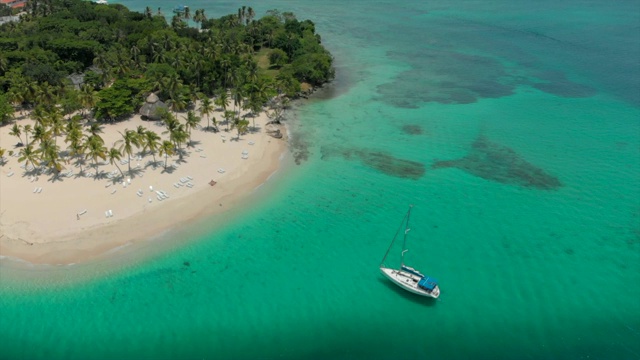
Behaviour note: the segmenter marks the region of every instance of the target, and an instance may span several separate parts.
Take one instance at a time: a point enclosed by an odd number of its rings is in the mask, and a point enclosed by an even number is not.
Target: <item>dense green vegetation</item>
[[[311,20],[298,21],[293,14],[272,10],[258,20],[252,8],[241,7],[236,14],[208,20],[202,8],[192,17],[189,10],[173,17],[169,25],[162,14],[147,8],[144,13],[132,12],[122,5],[100,5],[81,0],[29,0],[21,21],[0,25],[0,125],[10,123],[16,109],[26,113],[37,122],[34,126],[14,123],[10,133],[20,141],[19,159],[29,169],[44,165],[57,174],[71,161],[91,160],[98,174],[98,158],[113,163],[124,155],[131,156],[133,147],[166,156],[181,155],[181,145],[189,142],[191,131],[202,120],[195,113],[207,118],[207,130],[218,131],[217,120],[208,118],[216,105],[222,109],[227,132],[235,128],[238,138],[249,129],[249,121],[240,116],[240,107],[257,114],[271,99],[271,118],[278,122],[288,99],[301,93],[301,85],[317,86],[331,80],[334,75],[331,55],[322,45]],[[100,135],[100,122],[123,119],[138,111],[149,93],[154,93],[170,107],[160,114],[170,140],[161,141],[159,135],[143,128],[123,134],[122,146],[107,149]],[[186,111],[185,123],[180,122],[177,113]],[[58,138],[64,141],[66,149],[59,147]],[[191,18],[197,27],[187,26]]]
[[[39,106],[49,111],[55,104],[65,103],[62,110],[65,115],[83,108],[100,120],[116,120],[137,111],[147,94],[154,91],[176,111],[184,110],[198,98],[216,96],[229,91],[236,105],[256,110],[275,95],[297,96],[303,81],[317,87],[333,78],[332,57],[322,46],[311,20],[298,21],[293,14],[271,11],[258,20],[251,8],[241,7],[238,12],[218,19],[207,19],[204,10],[196,10],[194,17],[188,12],[173,17],[169,25],[164,17],[148,9],[143,13],[133,12],[121,5],[101,5],[79,0],[31,0],[25,7],[27,14],[22,21],[0,25],[0,95],[0,110],[6,102],[29,110]],[[68,79],[71,74],[84,74],[84,85],[79,89]],[[259,65],[257,53],[266,52],[271,63]],[[187,22],[192,18],[197,27],[188,27]],[[0,114],[0,122],[8,118]]]

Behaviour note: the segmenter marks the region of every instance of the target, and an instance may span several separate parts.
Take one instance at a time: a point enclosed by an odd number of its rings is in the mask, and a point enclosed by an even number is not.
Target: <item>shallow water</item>
[[[111,261],[26,272],[0,266],[0,357],[10,359],[159,358],[355,358],[516,359],[564,358],[640,359],[640,80],[638,25],[640,4],[633,1],[599,3],[592,1],[406,1],[399,5],[388,2],[301,1],[246,2],[261,16],[269,8],[294,11],[300,19],[311,18],[336,59],[337,81],[290,114],[289,125],[295,137],[287,167],[234,212],[165,234],[165,239]],[[441,298],[435,302],[412,296],[387,281],[376,269],[410,202],[414,205],[407,263],[440,280]],[[239,4],[229,1],[187,3],[192,9],[205,8],[208,17],[234,13]],[[525,178],[539,170],[557,186],[526,186]],[[464,166],[433,167],[439,162],[467,159]],[[120,2],[139,11],[149,4],[138,1]],[[152,4],[168,11],[176,4],[162,1]],[[478,153],[478,138],[491,146]]]

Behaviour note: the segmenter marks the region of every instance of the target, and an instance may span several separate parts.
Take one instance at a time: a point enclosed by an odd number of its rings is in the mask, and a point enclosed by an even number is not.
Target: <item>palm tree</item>
[[[136,134],[138,138],[139,146],[143,148],[143,153],[146,146],[146,134],[147,130],[144,126],[140,125],[139,125],[136,130]]]
[[[122,139],[115,142],[115,144],[122,144],[119,149],[125,154],[127,154],[128,158],[128,170],[131,174],[130,162],[130,158],[133,151],[132,145],[135,145],[139,149],[140,145],[138,134],[136,131],[126,129],[124,134],[120,132]]]
[[[34,127],[33,131],[33,135],[32,137],[34,141],[41,142],[46,138],[48,137],[48,134],[44,126],[40,125],[41,124],[36,124]]]
[[[28,168],[30,162],[34,168],[39,165],[39,150],[34,150],[31,145],[28,145],[23,148],[19,151],[20,156],[18,159],[19,163],[24,161],[26,165],[26,168]]]
[[[82,164],[83,162],[81,161],[84,157],[86,149],[85,144],[82,143],[82,136],[80,131],[80,136],[78,137],[74,134],[70,139],[70,134],[68,134],[68,138],[70,143],[68,148],[69,150],[69,154],[72,158],[76,158],[76,164],[80,166],[80,172],[83,173]]]
[[[42,157],[41,155],[42,160],[46,160],[48,167],[52,169],[57,172],[61,171],[63,167],[58,160],[60,159],[59,148],[51,138],[46,138],[40,143]]]
[[[224,116],[227,127],[226,131],[228,132],[230,129],[231,120],[235,118],[235,112],[231,111],[224,111]]]
[[[165,125],[166,123],[167,130],[162,133],[169,134],[169,140],[174,144],[177,149],[180,149],[180,144],[187,139],[187,134],[185,130],[184,125],[179,123],[179,122],[175,117],[170,114],[166,114],[168,115],[165,120]],[[182,153],[179,154],[182,155]]]
[[[151,153],[153,157],[154,161],[154,165],[156,161],[155,154],[156,150],[159,148],[161,138],[154,132],[149,130],[145,132],[144,139],[145,139],[144,144],[144,150],[148,149]]]
[[[54,107],[49,113],[50,132],[54,137],[54,141],[57,146],[57,137],[61,135],[64,129],[64,125],[62,116],[57,107]]]
[[[46,81],[40,85],[37,89],[36,97],[36,101],[48,108],[52,107],[57,101],[56,101],[58,97],[56,93],[56,89],[47,82]]]
[[[229,101],[229,97],[227,91],[223,90],[215,100],[215,104],[222,107],[223,111],[226,112],[228,105]]]
[[[160,149],[159,147],[159,152],[162,157],[163,153],[165,157],[165,161],[164,168],[165,170],[167,166],[168,156],[175,154],[174,153],[174,146],[170,141],[164,140],[161,144]]]
[[[191,143],[191,137],[192,129],[197,127],[201,120],[201,118],[197,116],[196,116],[194,112],[190,110],[189,112],[188,110],[187,117],[185,127],[188,133],[189,139],[189,146]]]
[[[15,85],[13,86],[12,86],[7,94],[8,95],[8,99],[13,105],[17,107],[20,106],[25,99],[24,96],[24,91],[19,86],[21,85]],[[22,115],[22,110],[21,113]]]
[[[249,122],[248,121],[244,119],[237,118],[234,122],[234,127],[237,131],[237,137],[238,141],[240,139],[240,135],[245,133],[248,127]]]
[[[185,7],[183,17],[185,18],[183,19],[189,20],[191,17],[190,9],[189,7]]]
[[[83,112],[82,114],[84,118],[84,110],[86,109],[90,110],[97,104],[98,98],[97,92],[88,84],[83,84],[79,95],[79,99],[80,103],[83,107]]]
[[[200,115],[202,116],[206,116],[208,125],[207,124],[207,129],[211,128],[210,127],[209,117],[210,113],[212,113],[214,109],[213,108],[212,102],[210,98],[205,96],[201,101],[200,111]]]
[[[175,30],[177,30],[186,27],[186,23],[182,20],[180,16],[176,15],[172,17],[171,23],[171,27]]]
[[[179,76],[178,74],[174,73],[169,76],[166,81],[166,90],[169,94],[171,98],[173,98],[177,96],[181,91],[182,87],[182,81]]]
[[[89,129],[90,137],[94,138],[103,143],[105,142],[99,134],[103,133],[103,127],[98,123],[96,122],[91,124]]]
[[[96,177],[98,174],[98,166],[97,159],[100,158],[106,161],[106,155],[107,149],[104,145],[104,143],[100,137],[92,135],[88,139],[86,144],[87,150],[86,157],[93,159],[96,170]]]
[[[231,96],[233,100],[234,108],[234,114],[236,111],[236,107],[242,107],[242,104],[244,95],[244,91],[241,87],[237,86],[239,87],[234,87],[231,91]]]
[[[251,22],[251,20],[255,17],[255,13],[252,7],[248,7],[247,12],[247,24]]]
[[[34,108],[34,109],[31,114],[31,117],[35,120],[36,124],[36,125],[45,126],[47,123],[47,115],[45,110],[43,106],[39,105]]]
[[[207,20],[207,18],[205,14],[205,10],[203,9],[197,9],[193,18],[194,22],[198,23],[196,24],[200,24],[203,22]]]
[[[117,164],[116,160],[117,161],[121,160],[121,156],[122,156],[121,152],[116,148],[112,147],[107,153],[106,155],[111,165],[115,165],[120,172],[123,178],[125,177],[124,174]]]
[[[168,105],[174,113],[174,116],[177,116],[177,112],[185,109],[187,104],[183,97],[179,94],[176,97],[171,99],[167,101]]]
[[[29,133],[30,135],[32,131],[32,127],[30,124],[28,124],[23,127],[24,132],[25,136],[26,144],[29,145],[29,137],[28,139]]]
[[[22,130],[21,126],[19,124],[15,123],[14,124],[9,133],[9,135],[18,137],[20,143],[23,143],[21,138]]]
[[[139,59],[140,49],[135,45],[133,45],[130,50],[131,55],[133,59],[133,60],[137,67],[140,67],[140,57]]]

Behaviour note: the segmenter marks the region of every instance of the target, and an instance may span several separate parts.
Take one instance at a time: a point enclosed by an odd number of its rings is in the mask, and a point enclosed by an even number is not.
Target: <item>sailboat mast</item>
[[[406,245],[407,235],[410,230],[409,225],[411,209],[412,209],[413,205],[410,205],[406,217],[406,222],[404,234],[402,251],[401,266],[401,270],[404,263],[404,253],[408,251],[406,247]]]
[[[390,245],[381,262],[380,267],[384,267],[384,263],[394,243],[397,238],[399,233],[402,228],[402,225],[406,223],[405,222],[406,220],[408,225],[408,220],[407,216],[410,214],[408,212],[403,219],[395,235],[394,236],[392,241]],[[405,228],[405,242],[406,240],[406,226]],[[404,245],[403,248],[404,250]]]

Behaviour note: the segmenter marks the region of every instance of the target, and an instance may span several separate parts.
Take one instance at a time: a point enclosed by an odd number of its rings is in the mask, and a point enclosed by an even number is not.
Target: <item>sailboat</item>
[[[409,225],[410,216],[413,205],[411,205],[389,247],[380,265],[380,269],[383,275],[384,275],[397,285],[406,290],[418,295],[430,297],[434,298],[438,298],[440,294],[440,290],[436,279],[424,275],[417,270],[404,264],[404,255],[408,250],[406,246],[407,240],[407,236],[410,230]],[[404,225],[404,230],[403,243],[401,255],[401,265],[399,269],[390,268],[385,265],[385,261],[395,241]]]

